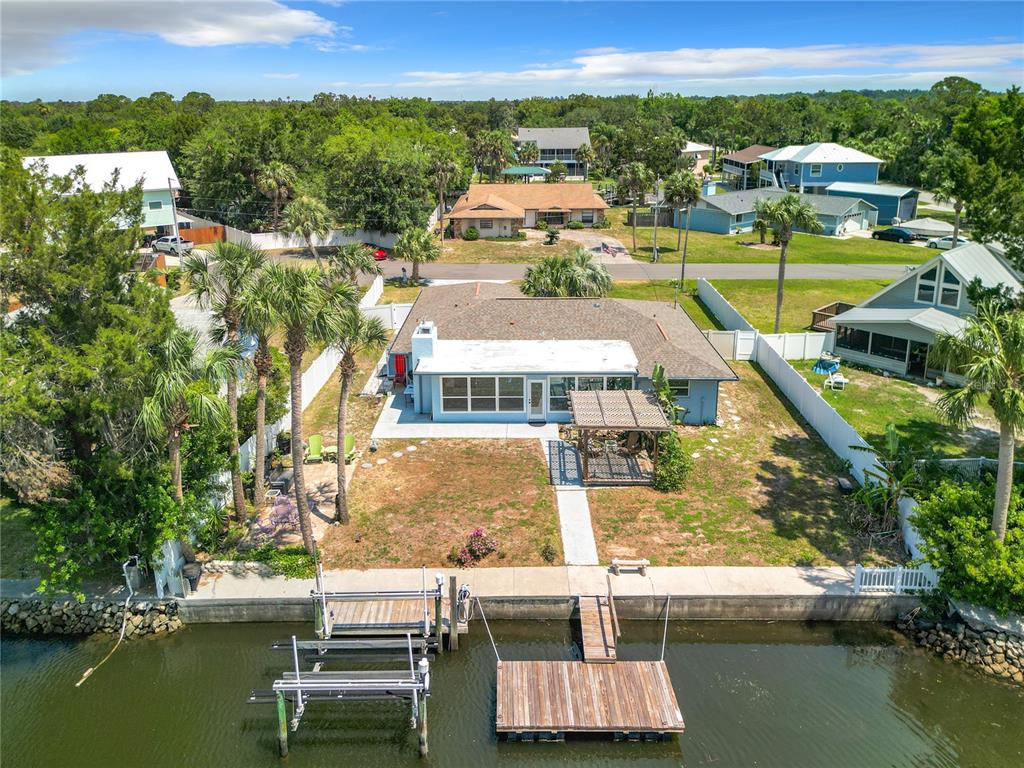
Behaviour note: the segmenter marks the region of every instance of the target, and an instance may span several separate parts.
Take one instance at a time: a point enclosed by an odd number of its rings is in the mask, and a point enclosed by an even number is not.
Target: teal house
[[[783,197],[787,192],[776,188],[759,188],[703,196],[690,211],[690,227],[695,230],[723,234],[750,232],[757,217],[755,205],[759,199]],[[813,194],[800,194],[800,198],[814,207],[824,235],[833,236],[867,228],[877,222],[877,209],[871,204],[861,199]],[[685,214],[675,213],[675,226],[685,226]]]
[[[78,167],[84,168],[84,181],[91,189],[99,190],[117,174],[119,188],[126,189],[140,182],[143,190],[142,212],[143,216],[142,229],[153,230],[161,227],[172,228],[174,224],[174,199],[180,193],[181,185],[166,151],[140,151],[135,152],[101,153],[26,157],[22,161],[26,167],[39,163],[44,164],[49,176],[65,176]]]
[[[824,194],[828,186],[836,182],[852,182],[866,184],[876,184],[883,161],[862,151],[834,143],[818,142],[806,145],[791,145],[763,153],[758,157],[766,164],[760,175],[762,183],[769,186],[801,192]]]
[[[883,224],[890,224],[897,218],[902,222],[913,220],[917,217],[918,191],[910,187],[885,184],[870,184],[850,182],[834,182],[826,188],[826,195],[861,199],[875,206],[878,211],[878,223]]]

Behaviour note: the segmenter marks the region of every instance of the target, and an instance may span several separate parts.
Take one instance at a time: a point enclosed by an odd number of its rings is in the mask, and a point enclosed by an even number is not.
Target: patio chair
[[[829,374],[823,384],[823,387],[835,391],[844,391],[846,385],[850,381],[843,375],[837,371]]]
[[[331,462],[337,462],[338,456],[338,446],[324,446],[322,452],[324,461]]]
[[[320,434],[310,436],[306,452],[305,463],[321,463],[323,460],[322,452],[323,446],[323,439]]]
[[[344,441],[344,460],[345,464],[350,464],[354,460],[356,452],[355,443],[355,439],[353,435],[347,434]]]
[[[640,432],[630,432],[627,438],[624,448],[625,454],[630,456],[639,454],[642,450],[643,446]]]

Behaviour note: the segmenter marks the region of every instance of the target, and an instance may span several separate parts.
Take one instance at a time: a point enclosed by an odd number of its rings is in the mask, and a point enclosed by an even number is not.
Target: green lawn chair
[[[323,460],[322,452],[323,444],[323,439],[321,435],[317,434],[309,437],[308,445],[305,459],[306,463],[321,463]]]
[[[345,436],[344,447],[344,460],[347,465],[354,460],[356,452],[355,445],[355,439],[353,435],[349,434]]]

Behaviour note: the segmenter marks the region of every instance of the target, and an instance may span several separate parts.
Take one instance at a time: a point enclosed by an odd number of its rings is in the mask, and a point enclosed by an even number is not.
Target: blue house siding
[[[918,195],[916,191],[911,194],[900,197],[894,194],[853,192],[838,190],[826,190],[827,195],[862,199],[878,208],[878,222],[882,224],[888,224],[897,217],[906,222],[917,217]]]
[[[685,398],[676,398],[676,405],[688,409],[682,422],[689,425],[706,425],[715,423],[717,419],[717,404],[719,385],[718,380],[690,380],[689,396]]]
[[[173,204],[170,190],[144,190],[142,207],[143,217],[142,228],[147,229],[162,226],[173,226],[174,220]]]
[[[741,213],[738,221],[736,216],[715,208],[702,208],[694,207],[691,213],[690,228],[694,230],[722,234],[750,231],[757,215],[752,211]],[[681,214],[677,211],[674,215],[674,224],[678,227],[685,226],[686,220],[686,213]]]

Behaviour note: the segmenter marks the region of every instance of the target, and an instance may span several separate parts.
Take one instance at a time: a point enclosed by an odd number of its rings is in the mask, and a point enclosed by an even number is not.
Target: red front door
[[[406,378],[406,355],[397,355],[394,360],[395,368],[395,380],[400,383],[404,383]]]

